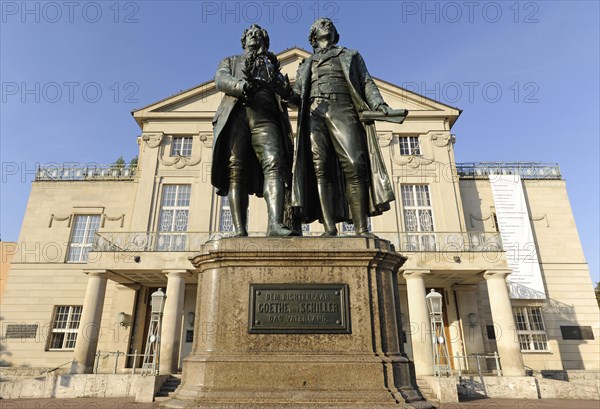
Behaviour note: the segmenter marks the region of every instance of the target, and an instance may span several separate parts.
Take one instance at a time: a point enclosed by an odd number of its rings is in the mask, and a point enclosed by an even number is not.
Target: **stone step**
[[[166,398],[173,392],[177,389],[181,382],[181,376],[174,375],[170,375],[168,379],[164,382],[160,389],[155,396],[158,397],[162,397]]]
[[[419,390],[425,399],[429,402],[435,405],[439,404],[441,402],[440,401],[435,394],[433,390],[429,385],[428,382],[423,379],[419,378],[417,378],[417,386]]]
[[[426,381],[422,380],[418,380],[417,383],[417,385],[420,391],[426,391],[433,392],[432,388],[429,385]]]

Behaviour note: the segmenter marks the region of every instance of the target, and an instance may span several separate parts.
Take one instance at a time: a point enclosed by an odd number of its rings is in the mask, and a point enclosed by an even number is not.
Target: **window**
[[[522,351],[547,351],[548,349],[547,337],[541,309],[540,307],[513,307],[513,312],[515,321],[517,328],[517,333],[520,345]]]
[[[159,230],[157,246],[157,251],[184,251],[186,244],[186,235],[188,224],[189,208],[191,189],[191,185],[164,185],[163,188],[159,221]]]
[[[220,232],[234,232],[235,228],[233,224],[232,215],[230,206],[229,201],[227,196],[223,196],[221,199],[220,225]],[[250,209],[248,209],[246,219],[248,222],[250,213]]]
[[[399,138],[400,150],[401,155],[421,155],[420,145],[419,142],[419,138],[414,136],[403,136]]]
[[[413,232],[434,232],[433,212],[431,204],[429,189],[428,185],[402,185],[401,190],[405,231],[407,232],[406,238],[407,242],[406,244],[407,250],[418,251],[435,251],[435,236],[432,234],[413,234]]]
[[[352,233],[356,232],[354,224],[346,222],[343,222],[341,228],[342,232],[345,233]],[[370,233],[372,231],[372,227],[371,218],[367,218],[367,228]]]
[[[54,310],[51,331],[49,339],[48,350],[71,350],[75,348],[76,339],[81,317],[82,306],[77,305],[75,306],[56,306]]]
[[[86,262],[88,258],[88,254],[93,244],[95,234],[99,228],[100,222],[100,215],[76,215],[69,245],[67,262]]]
[[[220,227],[220,232],[233,232],[234,228],[232,220],[232,216],[229,203],[227,196],[223,196],[221,199]]]
[[[488,340],[495,340],[496,338],[494,325],[488,325],[486,326],[487,336]]]
[[[183,137],[173,137],[171,144],[171,151],[170,156],[184,156],[189,157],[192,153],[192,136],[185,136]]]

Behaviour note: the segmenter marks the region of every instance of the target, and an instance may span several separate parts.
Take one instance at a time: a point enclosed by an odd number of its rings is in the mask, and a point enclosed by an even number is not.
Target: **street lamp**
[[[434,314],[435,315],[442,315],[442,310],[443,306],[442,299],[444,297],[433,289],[431,289],[430,293],[426,295],[427,305],[430,315]]]
[[[142,375],[149,374],[158,375],[159,371],[160,353],[160,338],[162,317],[166,296],[160,287],[158,290],[152,293],[150,306],[151,310],[151,317],[143,363],[142,370]]]
[[[450,375],[451,371],[449,356],[444,334],[443,311],[443,298],[441,294],[432,289],[431,289],[430,293],[425,297],[430,316],[432,337],[432,344],[434,361],[433,366],[435,376],[441,376],[441,374]]]
[[[164,292],[163,293],[162,288],[159,288],[158,290],[154,292],[151,296],[151,310],[153,314],[162,314],[164,307],[166,296]]]

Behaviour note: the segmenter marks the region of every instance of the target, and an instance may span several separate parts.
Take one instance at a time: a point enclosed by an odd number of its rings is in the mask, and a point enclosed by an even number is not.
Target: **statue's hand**
[[[392,110],[385,102],[377,107],[377,110],[382,112],[386,115]]]
[[[285,99],[289,97],[292,91],[292,89],[289,78],[287,74],[285,76],[280,73],[277,77],[276,79],[275,90],[281,97]]]
[[[240,98],[246,98],[249,86],[248,82],[244,79],[240,79],[236,84],[234,88],[234,96]]]

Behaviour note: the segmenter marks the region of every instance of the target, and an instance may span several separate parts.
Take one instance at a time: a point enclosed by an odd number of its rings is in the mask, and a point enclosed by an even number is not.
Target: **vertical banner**
[[[546,299],[538,257],[530,222],[530,217],[524,195],[520,175],[489,175],[496,211],[498,226],[500,231],[508,265],[513,272],[508,277],[510,292],[510,297],[514,299]]]

